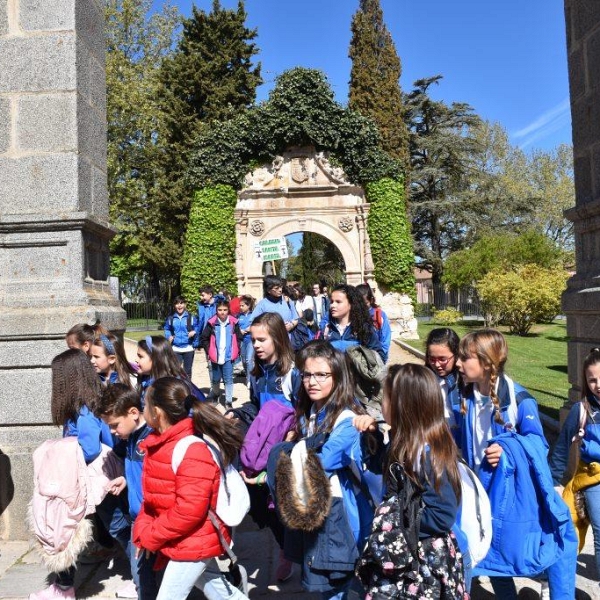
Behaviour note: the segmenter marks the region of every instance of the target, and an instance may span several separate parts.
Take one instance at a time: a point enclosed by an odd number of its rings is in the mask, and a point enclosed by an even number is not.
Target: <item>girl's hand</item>
[[[291,442],[295,441],[297,436],[297,432],[294,430],[290,430],[286,435],[284,441],[287,442]]]
[[[266,472],[261,472],[255,477],[250,478],[246,475],[244,471],[240,471],[240,475],[245,482],[250,485],[261,485],[265,482],[266,478]]]
[[[352,419],[352,424],[360,433],[364,432],[369,431],[373,432],[377,430],[377,421],[372,416],[368,415],[357,415]]]
[[[120,476],[108,482],[105,489],[110,493],[114,495],[118,495],[125,489],[126,485],[126,481],[124,477]]]
[[[148,550],[141,547],[139,547],[135,546],[134,557],[137,560],[144,552],[145,554],[145,558],[148,559],[152,556],[152,552]]]
[[[503,451],[502,447],[498,444],[494,443],[487,447],[484,452],[487,460],[491,467],[495,468],[498,464]]]
[[[188,338],[191,338],[195,336],[196,334],[195,330],[192,330],[188,332]]]

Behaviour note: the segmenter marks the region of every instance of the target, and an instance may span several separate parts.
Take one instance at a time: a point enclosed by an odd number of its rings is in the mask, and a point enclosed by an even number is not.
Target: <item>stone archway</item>
[[[332,166],[324,154],[315,152],[314,148],[292,148],[275,158],[271,165],[259,167],[246,175],[243,188],[239,193],[235,212],[236,224],[236,270],[239,293],[247,293],[257,297],[262,297],[262,261],[255,256],[255,244],[261,240],[284,236],[296,232],[312,232],[321,235],[330,241],[340,250],[345,262],[347,283],[355,285],[365,281],[375,288],[370,247],[366,225],[369,211],[362,188],[348,183],[345,175],[340,168]]]

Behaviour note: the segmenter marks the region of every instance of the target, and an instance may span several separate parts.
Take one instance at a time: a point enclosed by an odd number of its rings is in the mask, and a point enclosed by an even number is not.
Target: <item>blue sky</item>
[[[550,149],[561,143],[571,143],[571,135],[563,0],[381,0],[385,21],[391,33],[402,62],[401,87],[408,92],[416,79],[441,74],[445,77],[432,95],[447,102],[458,101],[470,103],[481,117],[501,123],[509,133],[512,143],[528,150],[535,148]],[[358,6],[358,0],[245,0],[249,26],[257,28],[264,84],[259,90],[259,100],[266,99],[277,75],[294,66],[317,68],[325,72],[339,101],[346,104],[351,63],[348,57],[351,18]],[[186,17],[191,14],[192,0],[171,0]],[[204,10],[211,10],[212,0],[196,0],[195,5]],[[237,7],[237,0],[221,0],[222,7]],[[161,6],[163,1],[155,0],[155,7]]]

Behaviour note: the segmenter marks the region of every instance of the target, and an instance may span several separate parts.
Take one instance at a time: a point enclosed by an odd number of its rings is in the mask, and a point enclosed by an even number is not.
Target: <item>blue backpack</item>
[[[312,331],[302,319],[299,319],[295,328],[291,331],[290,336],[290,341],[295,353],[299,350],[304,347],[304,345],[315,338],[315,335]]]

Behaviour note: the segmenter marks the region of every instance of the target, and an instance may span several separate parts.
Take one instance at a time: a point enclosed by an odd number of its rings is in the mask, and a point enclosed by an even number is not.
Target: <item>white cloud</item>
[[[570,102],[568,97],[557,105],[543,113],[527,126],[512,133],[511,137],[517,140],[519,147],[523,149],[539,139],[542,139],[566,126],[570,123]]]

